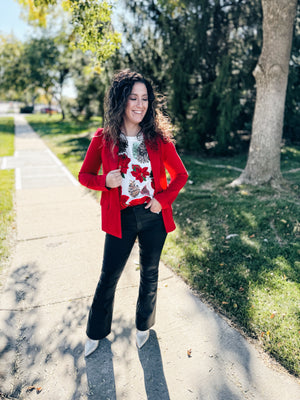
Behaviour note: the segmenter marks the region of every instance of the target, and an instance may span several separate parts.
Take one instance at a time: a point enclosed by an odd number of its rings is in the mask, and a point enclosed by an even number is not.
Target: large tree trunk
[[[257,185],[268,183],[278,185],[282,179],[280,168],[280,149],[282,134],[285,101],[289,64],[293,33],[293,27],[296,14],[297,0],[261,0],[263,11],[263,48],[257,65],[253,73],[256,81],[257,88],[255,109],[252,128],[252,133],[247,165],[239,178],[232,182],[232,186],[239,185],[244,183],[248,184]]]

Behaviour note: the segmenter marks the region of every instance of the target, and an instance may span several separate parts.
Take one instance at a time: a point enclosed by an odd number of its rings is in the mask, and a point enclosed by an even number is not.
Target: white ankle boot
[[[143,331],[137,330],[136,335],[136,342],[137,346],[139,349],[142,348],[147,341],[149,337],[150,332],[148,331],[150,330]]]
[[[85,344],[85,357],[87,357],[94,352],[97,348],[99,344],[99,340],[95,340],[88,338]]]

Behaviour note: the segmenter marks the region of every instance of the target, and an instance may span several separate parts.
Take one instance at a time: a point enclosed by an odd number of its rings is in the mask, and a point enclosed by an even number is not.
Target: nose
[[[140,107],[142,106],[142,99],[138,98],[137,101],[137,106]]]

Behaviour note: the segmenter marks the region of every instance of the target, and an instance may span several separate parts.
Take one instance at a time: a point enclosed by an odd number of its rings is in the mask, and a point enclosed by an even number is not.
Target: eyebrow
[[[135,93],[130,93],[131,96],[135,95],[136,96],[139,94]],[[143,93],[145,94],[142,94],[142,96],[147,96],[148,98],[148,94],[147,93]]]

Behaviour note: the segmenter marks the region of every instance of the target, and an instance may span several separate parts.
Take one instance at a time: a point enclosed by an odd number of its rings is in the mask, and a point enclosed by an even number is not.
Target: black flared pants
[[[149,209],[145,209],[145,205],[138,205],[140,206],[129,207],[121,211],[122,231],[122,239],[118,238],[109,234],[106,234],[102,269],[89,314],[87,326],[87,336],[92,339],[98,340],[104,338],[111,332],[111,328],[115,291],[120,277],[130,254],[136,238],[138,237],[140,257],[140,281],[139,292],[136,309],[136,328],[143,331],[154,325],[155,319],[159,261],[164,243],[167,235],[161,214],[152,213]]]

